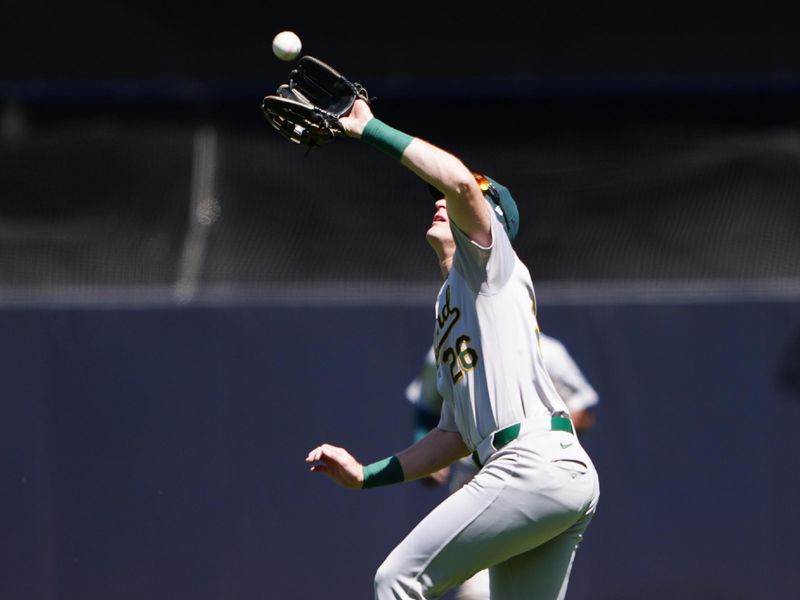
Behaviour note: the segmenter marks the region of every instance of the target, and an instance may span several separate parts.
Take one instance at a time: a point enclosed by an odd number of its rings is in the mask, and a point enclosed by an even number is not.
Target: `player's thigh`
[[[487,567],[487,554],[482,548],[480,537],[469,536],[465,539],[464,532],[470,530],[493,502],[504,486],[498,482],[493,482],[494,487],[486,488],[479,494],[469,494],[459,491],[449,496],[420,522],[394,549],[379,568],[376,577],[377,598],[381,598],[382,590],[387,590],[386,597],[395,598],[389,590],[400,589],[413,589],[418,593],[433,597],[459,585],[476,572]],[[488,540],[496,533],[489,529],[484,534]]]
[[[412,587],[432,596],[458,585],[476,572],[542,545],[569,528],[580,518],[580,508],[590,487],[577,494],[569,490],[573,487],[586,487],[571,478],[571,472],[559,468],[530,452],[507,452],[487,465],[472,481],[448,498],[428,515],[395,549],[381,566],[376,577],[376,587]]]
[[[575,525],[544,544],[509,559],[492,567],[490,571],[491,600],[561,600],[565,597],[573,564],[584,532],[591,518],[591,514],[578,521]]]

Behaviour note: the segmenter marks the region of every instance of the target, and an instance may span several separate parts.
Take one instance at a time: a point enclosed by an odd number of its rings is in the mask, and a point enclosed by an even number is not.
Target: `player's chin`
[[[433,238],[445,241],[453,236],[448,222],[441,220],[434,220],[429,227],[426,233],[426,237],[429,239]]]
[[[442,247],[444,242],[443,235],[441,230],[440,223],[433,223],[429,228],[426,233],[426,239],[431,246],[435,249]]]
[[[432,248],[440,259],[447,257],[454,249],[454,241],[448,224],[444,223],[444,228],[440,222],[437,226],[432,226],[428,231],[426,235],[427,242]]]

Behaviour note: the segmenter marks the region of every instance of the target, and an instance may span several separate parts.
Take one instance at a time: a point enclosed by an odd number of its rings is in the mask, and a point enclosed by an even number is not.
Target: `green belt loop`
[[[493,444],[496,449],[499,449],[507,444],[517,438],[521,426],[519,422],[501,430],[494,434],[493,440]]]
[[[497,451],[518,437],[521,427],[521,423],[517,423],[500,430],[493,434],[492,444]],[[480,461],[479,454],[476,449],[472,454],[472,459],[473,461],[479,469],[483,466]]]
[[[551,429],[555,431],[564,431],[570,433],[574,433],[571,421],[568,416],[567,416],[562,413],[557,413],[551,416]]]

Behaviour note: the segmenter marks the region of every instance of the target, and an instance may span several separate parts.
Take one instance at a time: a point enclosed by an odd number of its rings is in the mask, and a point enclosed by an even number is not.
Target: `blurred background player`
[[[599,399],[596,391],[586,378],[562,342],[542,333],[540,337],[540,345],[545,366],[549,372],[557,390],[568,407],[577,434],[588,431],[594,424],[595,418],[594,411]],[[423,437],[439,422],[442,400],[436,386],[436,364],[432,345],[424,358],[421,369],[405,390],[406,399],[412,404],[414,419],[414,441]],[[479,471],[471,456],[465,458],[420,480],[424,484],[429,486],[448,485],[450,494],[455,492]],[[490,586],[488,569],[478,572],[459,587],[456,593],[457,600],[490,600]]]

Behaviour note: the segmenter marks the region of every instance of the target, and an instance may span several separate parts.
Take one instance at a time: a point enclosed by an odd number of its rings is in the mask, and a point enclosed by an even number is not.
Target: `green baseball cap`
[[[516,203],[507,187],[504,186],[488,176],[477,173],[473,173],[478,184],[487,199],[491,204],[500,221],[504,226],[508,235],[509,239],[513,242],[517,236],[519,228],[519,211]],[[428,188],[432,196],[438,200],[445,195],[435,187],[428,183]]]

